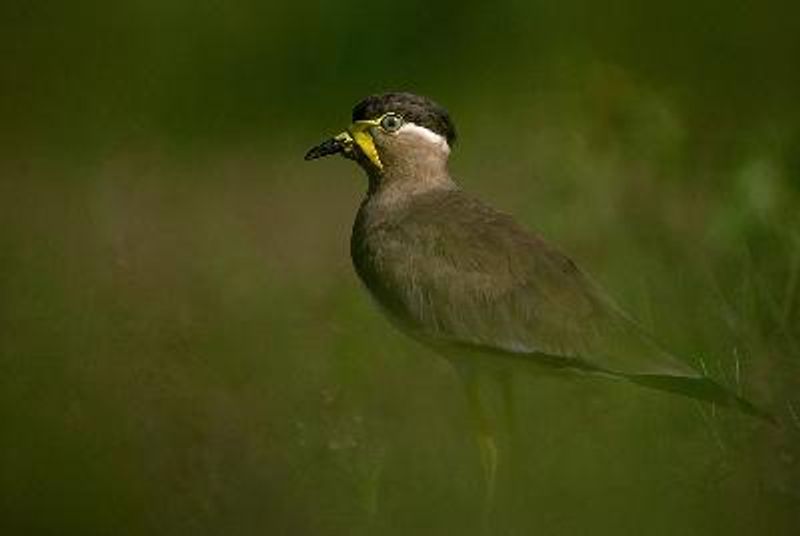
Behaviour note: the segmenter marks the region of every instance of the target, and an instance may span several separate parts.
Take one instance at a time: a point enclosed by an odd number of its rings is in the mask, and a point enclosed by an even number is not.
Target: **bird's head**
[[[446,167],[451,145],[456,139],[455,127],[446,110],[428,98],[408,93],[394,92],[367,97],[354,107],[352,115],[353,122],[348,129],[309,150],[304,159],[310,160],[334,154],[340,154],[359,163],[372,179],[378,180],[387,175],[400,175],[422,179],[431,174],[446,173]]]

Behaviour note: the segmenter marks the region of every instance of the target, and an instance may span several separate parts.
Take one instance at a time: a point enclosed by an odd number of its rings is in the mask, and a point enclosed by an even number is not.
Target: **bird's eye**
[[[387,113],[381,120],[380,125],[382,129],[388,132],[395,132],[403,125],[403,121],[402,117],[394,113]]]

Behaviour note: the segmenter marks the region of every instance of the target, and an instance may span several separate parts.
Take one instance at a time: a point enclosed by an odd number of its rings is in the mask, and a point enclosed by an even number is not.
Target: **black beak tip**
[[[344,145],[341,141],[334,138],[332,138],[310,149],[304,156],[304,160],[308,161],[334,154],[341,153],[344,149]]]

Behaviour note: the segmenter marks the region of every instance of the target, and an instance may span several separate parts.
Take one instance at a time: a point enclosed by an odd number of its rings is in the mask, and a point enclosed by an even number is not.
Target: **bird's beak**
[[[349,158],[355,158],[354,152],[356,147],[380,170],[383,166],[369,129],[378,125],[378,121],[371,121],[363,120],[354,122],[347,130],[333,137],[310,149],[305,156],[305,160],[311,160],[330,155],[340,153]]]
[[[310,149],[305,156],[305,160],[311,160],[334,154],[342,153],[346,156],[352,152],[352,148],[354,141],[349,132],[345,131],[333,137]]]

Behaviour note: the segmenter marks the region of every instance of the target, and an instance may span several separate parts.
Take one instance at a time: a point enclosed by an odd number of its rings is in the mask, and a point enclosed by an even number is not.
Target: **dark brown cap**
[[[446,138],[449,144],[453,144],[456,138],[456,132],[455,127],[446,109],[435,102],[425,97],[405,92],[390,92],[388,93],[369,96],[361,101],[354,107],[352,115],[353,121],[372,119],[376,118],[388,112],[394,112],[400,114],[405,120],[426,128]]]

